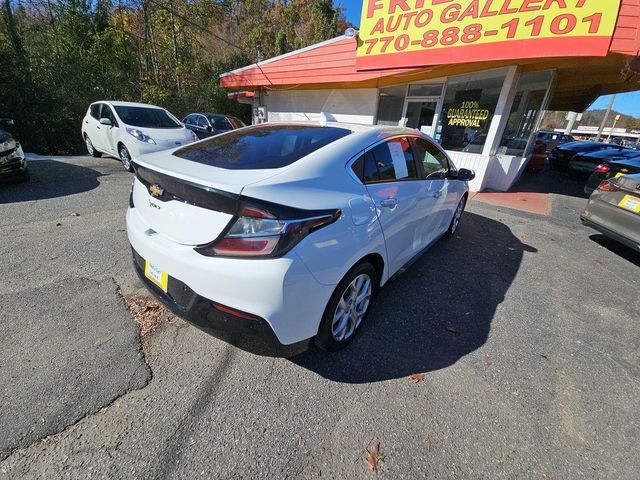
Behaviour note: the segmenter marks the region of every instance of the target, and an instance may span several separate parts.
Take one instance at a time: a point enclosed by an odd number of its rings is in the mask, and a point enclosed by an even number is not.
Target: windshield
[[[136,127],[157,128],[180,128],[183,126],[165,110],[158,108],[131,106],[115,106],[115,110],[120,118],[125,124]]]
[[[221,168],[236,170],[269,169],[281,168],[291,164],[319,149],[351,133],[345,128],[280,125],[250,127],[240,130],[236,130],[181,148],[172,154],[178,157]]]

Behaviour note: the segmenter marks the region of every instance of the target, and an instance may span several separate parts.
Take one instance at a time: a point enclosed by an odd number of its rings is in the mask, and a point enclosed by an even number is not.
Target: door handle
[[[398,205],[399,204],[399,200],[397,198],[393,197],[389,197],[381,201],[380,204],[381,207],[392,208]]]
[[[100,129],[100,127],[98,126],[95,128]]]

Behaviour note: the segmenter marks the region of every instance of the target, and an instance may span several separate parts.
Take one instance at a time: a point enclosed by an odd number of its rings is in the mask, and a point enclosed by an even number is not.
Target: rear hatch
[[[341,128],[295,125],[263,125],[236,130],[183,147],[177,150],[145,155],[135,162],[136,174],[132,196],[134,206],[145,223],[154,231],[180,244],[193,246],[211,243],[219,237],[239,210],[241,194],[245,186],[263,181],[281,173],[294,163],[326,145],[349,134],[349,130]]]
[[[213,241],[221,234],[237,211],[241,191],[246,184],[253,183],[274,175],[273,171],[264,170],[240,171],[229,171],[209,166],[199,165],[195,167],[185,160],[167,155],[152,162],[142,160],[136,163],[136,178],[132,194],[133,204],[144,221],[151,229],[175,242],[186,245],[202,245]],[[185,170],[191,174],[186,176]]]
[[[640,174],[635,174],[633,175],[627,175],[617,178],[616,181],[621,190],[620,195],[620,201],[618,202],[618,206],[627,210],[633,211],[640,216]]]
[[[633,175],[628,175],[612,179],[607,182],[611,187],[605,188],[600,187],[599,194],[597,198],[600,201],[623,210],[640,215],[640,173]]]

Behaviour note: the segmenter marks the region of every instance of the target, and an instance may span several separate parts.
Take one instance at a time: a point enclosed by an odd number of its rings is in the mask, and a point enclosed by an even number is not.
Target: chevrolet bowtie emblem
[[[164,191],[164,190],[160,185],[156,184],[153,184],[149,186],[149,190],[150,194],[154,197],[159,197],[163,195]]]

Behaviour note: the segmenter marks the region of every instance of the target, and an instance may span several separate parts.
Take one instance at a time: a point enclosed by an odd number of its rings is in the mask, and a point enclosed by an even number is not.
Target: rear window
[[[175,156],[196,162],[227,169],[236,170],[269,169],[281,168],[289,165],[317,150],[351,133],[348,129],[332,127],[291,126],[284,125],[272,125],[251,127],[211,138],[207,140],[186,146],[174,152]]]

